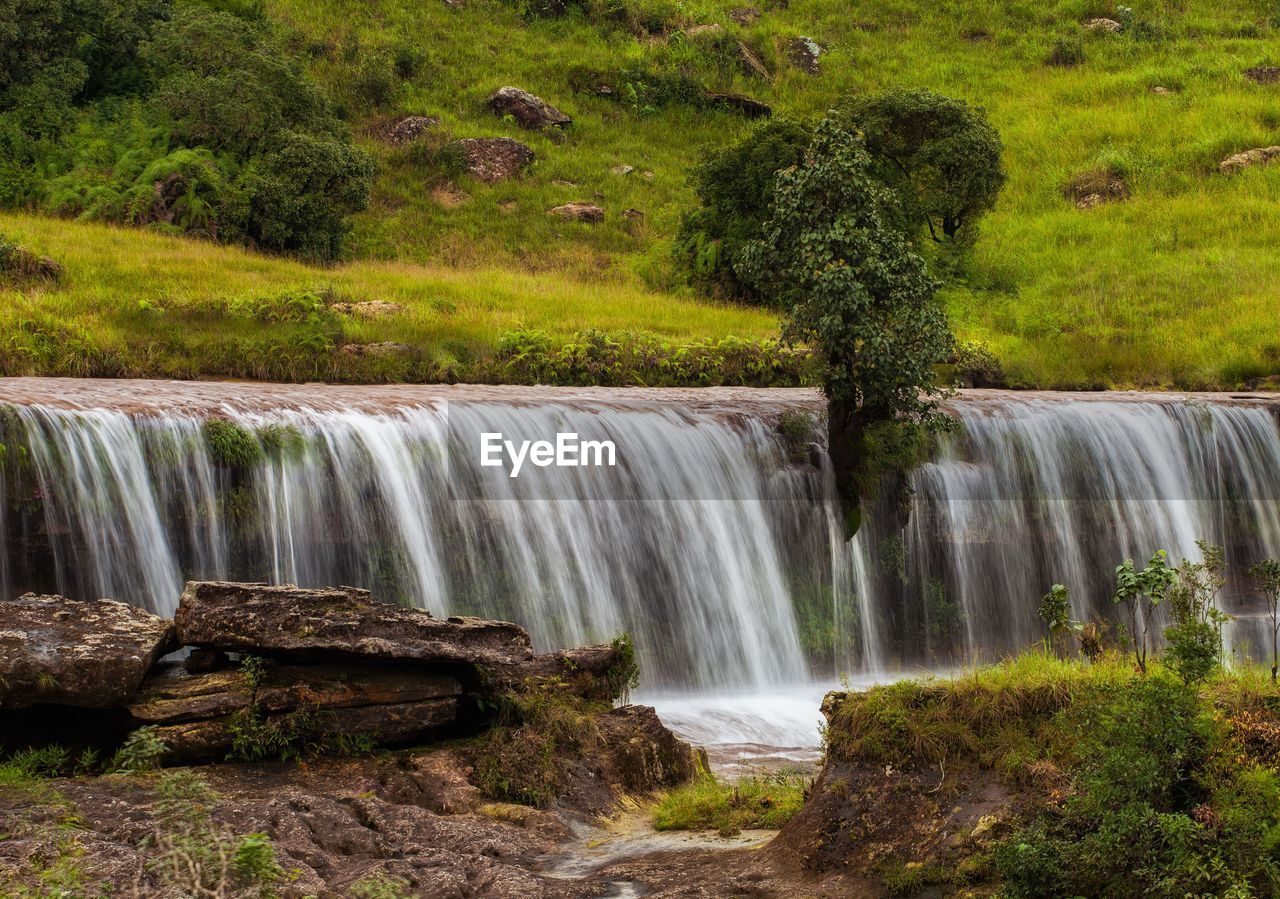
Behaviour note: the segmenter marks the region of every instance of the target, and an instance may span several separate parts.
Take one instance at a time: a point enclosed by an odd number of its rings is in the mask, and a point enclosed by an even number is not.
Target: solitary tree
[[[932,366],[946,359],[954,342],[944,313],[935,298],[936,285],[902,232],[891,224],[898,211],[893,193],[872,179],[872,162],[859,138],[831,116],[819,124],[803,163],[777,174],[770,214],[758,238],[745,246],[740,270],[762,296],[785,311],[783,339],[810,345],[821,362],[823,386],[828,400],[829,445],[841,494],[849,503],[856,503],[863,440],[870,425],[898,418],[924,420],[937,415]]]
[[[901,89],[870,97],[853,97],[842,108],[848,127],[859,131],[874,162],[874,175],[901,192],[909,218],[925,228],[935,241],[952,240],[993,207],[1007,177],[1001,159],[1003,148],[997,131],[988,123],[984,111],[960,100],[923,89]]]
[[[1065,655],[1065,642],[1068,635],[1079,628],[1070,618],[1071,611],[1068,588],[1062,584],[1054,584],[1041,599],[1038,611],[1040,617],[1049,630],[1049,641],[1059,655]]]
[[[1269,605],[1269,613],[1272,635],[1272,659],[1271,674],[1274,682],[1277,678],[1277,669],[1280,664],[1280,560],[1268,558],[1254,565],[1249,572],[1254,579]]]
[[[1117,604],[1125,603],[1128,608],[1136,662],[1141,672],[1146,674],[1150,626],[1154,611],[1165,598],[1176,577],[1176,571],[1167,565],[1167,553],[1160,549],[1153,556],[1145,568],[1138,570],[1130,558],[1115,568],[1116,590],[1112,600]]]

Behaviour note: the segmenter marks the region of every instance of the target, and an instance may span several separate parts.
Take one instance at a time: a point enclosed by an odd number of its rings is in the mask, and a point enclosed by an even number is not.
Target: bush
[[[688,268],[692,282],[704,291],[744,300],[756,299],[755,295],[737,271],[746,242],[757,238],[770,210],[776,174],[781,170],[800,164],[812,139],[812,129],[805,125],[776,118],[758,127],[744,140],[730,147],[709,154],[695,171],[692,179],[701,207],[683,217],[677,242],[678,252]]]
[[[1001,362],[984,344],[976,341],[957,341],[954,354],[954,363],[957,374],[972,387],[981,388],[1002,387],[1006,386],[1005,375]]]

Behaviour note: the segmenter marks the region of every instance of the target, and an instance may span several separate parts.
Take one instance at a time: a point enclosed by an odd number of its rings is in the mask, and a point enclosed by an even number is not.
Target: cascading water
[[[804,391],[675,391],[337,387],[0,380],[1,502],[0,590],[45,589],[80,597],[113,596],[169,613],[186,578],[255,579],[311,585],[350,583],[443,614],[479,614],[519,621],[543,650],[633,634],[651,692],[772,693],[779,703],[803,683],[919,665],[939,667],[1012,653],[1040,638],[1036,602],[1052,582],[1068,584],[1077,618],[1112,617],[1112,568],[1128,556],[1142,563],[1157,549],[1195,559],[1197,538],[1225,545],[1234,578],[1222,597],[1235,649],[1265,644],[1257,602],[1240,573],[1263,556],[1280,556],[1280,438],[1271,404],[1261,397],[965,392],[947,403],[963,424],[913,476],[905,517],[895,495],[868,509],[856,538],[845,541],[825,459],[795,462],[774,422],[787,408],[819,412],[818,396]],[[527,478],[475,466],[480,433],[536,440],[567,432],[615,443],[620,459],[613,470],[540,469]],[[712,727],[715,719],[694,702],[675,712]],[[234,422],[228,446],[213,436],[209,420]],[[756,717],[779,723],[765,702]]]
[[[854,582],[829,496],[829,472],[809,464],[791,464],[769,415],[740,414],[731,404],[687,406],[638,392],[520,393],[486,389],[449,391],[449,402],[422,391],[363,402],[309,387],[268,399],[243,386],[224,385],[224,403],[190,402],[195,386],[165,385],[166,398],[137,406],[138,393],[122,385],[105,407],[70,381],[59,396],[37,382],[0,382],[0,399],[18,400],[10,416],[10,443],[20,432],[24,459],[8,458],[11,501],[27,513],[5,515],[14,549],[0,585],[7,595],[25,588],[52,589],[74,597],[111,596],[171,614],[185,578],[228,578],[316,585],[347,583],[370,587],[383,598],[425,607],[439,614],[477,614],[514,620],[528,627],[541,650],[604,641],[626,630],[634,637],[650,689],[762,691],[810,680],[799,611],[831,617],[837,591]],[[479,434],[549,440],[564,431],[614,443],[620,463],[610,470],[528,469],[520,478],[476,466]],[[209,429],[210,416],[237,426]]]
[[[1036,601],[1054,582],[1068,585],[1077,619],[1113,617],[1114,567],[1128,557],[1142,564],[1157,550],[1167,550],[1171,564],[1200,557],[1197,539],[1223,545],[1234,580],[1223,593],[1222,604],[1238,619],[1228,629],[1230,643],[1239,651],[1263,645],[1259,605],[1241,574],[1262,557],[1280,555],[1280,443],[1273,407],[1260,399],[1210,396],[1037,394],[973,391],[948,404],[962,422],[960,433],[946,440],[934,460],[913,473],[909,517],[904,529],[874,519],[859,535],[874,557],[881,630],[898,662],[947,663],[994,657],[1022,648],[1043,636]]]

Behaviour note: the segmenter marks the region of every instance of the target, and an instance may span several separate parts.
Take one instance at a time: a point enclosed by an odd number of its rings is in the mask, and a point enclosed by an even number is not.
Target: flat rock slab
[[[453,677],[408,669],[383,666],[337,665],[288,665],[266,669],[256,692],[257,705],[266,713],[285,712],[300,708],[323,709],[419,702],[462,695],[462,685]],[[253,698],[247,679],[241,669],[228,669],[193,675],[157,675],[147,679],[128,706],[131,716],[141,724],[168,724],[221,717],[248,707]]]
[[[102,600],[83,602],[56,596],[25,595],[13,601],[0,602],[0,709],[18,709],[43,703],[89,708],[113,708],[128,702],[157,658],[177,648],[174,623],[118,601]]]
[[[375,600],[368,591],[348,587],[317,589],[205,581],[187,583],[175,617],[179,638],[184,644],[237,652],[306,657],[321,655],[385,661],[462,664],[477,667],[512,665],[533,657],[529,633],[515,624],[475,618],[453,617],[439,620],[423,610],[402,608]]]
[[[380,745],[392,746],[420,742],[437,735],[457,720],[458,698],[443,698],[419,702],[325,709],[311,712],[311,721],[318,732],[326,737],[369,737]],[[166,762],[214,759],[223,756],[231,749],[234,739],[235,713],[218,718],[157,726],[152,733],[167,746]],[[267,713],[264,720],[269,723],[291,713]]]

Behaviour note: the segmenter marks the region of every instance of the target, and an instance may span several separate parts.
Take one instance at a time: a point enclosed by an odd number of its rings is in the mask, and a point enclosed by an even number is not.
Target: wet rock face
[[[533,161],[535,153],[532,149],[510,138],[470,138],[457,141],[450,145],[461,153],[465,160],[467,173],[485,183],[492,183],[513,177]]]
[[[460,664],[480,667],[517,664],[533,657],[528,632],[511,623],[459,617],[438,620],[424,610],[399,608],[373,599],[368,591],[352,588],[308,589],[219,582],[190,582],[183,594],[175,617],[179,639],[185,644],[229,651],[304,657],[323,655],[384,661]]]
[[[43,703],[88,708],[111,708],[126,702],[159,657],[177,648],[173,623],[139,609],[111,600],[84,602],[59,597],[28,594],[15,600],[0,603],[0,709],[19,709]]]
[[[572,123],[571,118],[536,95],[512,86],[504,86],[495,91],[486,101],[487,106],[496,114],[500,116],[511,115],[521,127],[531,130],[537,130],[549,127],[565,127]]]
[[[625,792],[642,794],[684,783],[699,772],[701,765],[699,757],[690,745],[682,741],[663,725],[652,706],[623,706],[601,716],[597,722],[602,732],[600,759],[602,781],[620,786]]]

